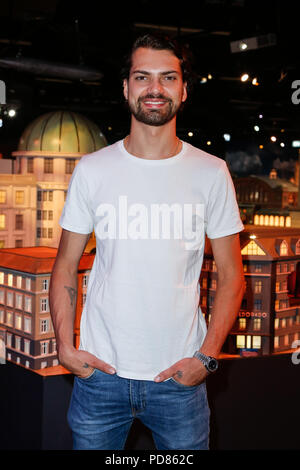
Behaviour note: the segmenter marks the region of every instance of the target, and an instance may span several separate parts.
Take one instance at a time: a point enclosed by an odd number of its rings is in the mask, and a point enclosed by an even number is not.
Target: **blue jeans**
[[[124,448],[129,431],[134,418],[138,418],[143,424],[151,430],[156,448],[160,450],[182,449],[195,450],[208,450],[209,422],[210,412],[207,399],[205,383],[194,386],[186,386],[177,382],[172,378],[166,381],[158,383],[147,380],[138,380],[122,378],[115,374],[111,375],[95,369],[89,377],[84,379],[75,377],[73,390],[68,415],[68,421],[72,431],[73,441],[73,449],[98,450],[120,450]]]

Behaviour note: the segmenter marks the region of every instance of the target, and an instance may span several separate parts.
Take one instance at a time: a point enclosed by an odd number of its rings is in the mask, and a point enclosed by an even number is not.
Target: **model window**
[[[47,341],[48,342],[44,341],[46,342],[41,342],[41,354],[44,355],[48,354],[49,348],[49,342]]]
[[[24,319],[24,332],[29,333],[31,333],[31,318],[25,316]]]
[[[15,320],[15,328],[19,330],[23,329],[22,328],[22,316],[17,314],[16,313]]]
[[[40,309],[43,313],[44,312],[48,311],[48,298],[42,298],[40,304]]]
[[[5,229],[6,227],[6,218],[5,214],[0,214],[0,229]]]
[[[16,191],[15,196],[15,203],[18,204],[24,204],[24,191]]]
[[[49,331],[49,320],[47,319],[42,319],[40,322],[40,331],[41,333],[45,333]]]
[[[0,190],[0,202],[1,204],[5,204],[6,202],[6,191],[4,190]]]
[[[280,256],[284,256],[288,254],[288,245],[286,241],[284,240],[283,240],[280,245]]]
[[[31,279],[30,278],[26,278],[26,290],[31,290]]]
[[[33,173],[33,158],[27,158],[27,173]]]
[[[44,173],[53,173],[53,159],[51,158],[44,158]]]

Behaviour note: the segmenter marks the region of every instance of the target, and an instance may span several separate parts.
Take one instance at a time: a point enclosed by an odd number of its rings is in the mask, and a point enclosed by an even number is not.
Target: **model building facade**
[[[49,309],[49,289],[50,279],[57,251],[55,248],[45,247],[25,247],[27,248],[4,249],[0,250],[0,323],[1,335],[5,337],[6,360],[14,362],[28,368],[36,370],[58,365],[56,342]],[[79,326],[81,313],[85,300],[89,275],[95,255],[84,253],[81,259],[78,270],[78,291],[76,312],[74,328],[74,344],[78,346]]]
[[[20,139],[18,149],[11,154],[15,159],[12,166],[14,174],[0,174],[0,247],[43,246],[58,247],[61,231],[58,221],[62,211],[64,204],[69,182],[74,168],[81,157],[85,154],[93,152],[107,145],[106,139],[98,127],[91,121],[80,114],[66,111],[56,111],[40,116],[27,126]]]
[[[300,229],[252,227],[248,225],[240,235],[241,248],[246,286],[246,290],[237,319],[224,345],[223,351],[232,354],[239,354],[250,349],[258,354],[263,355],[290,350],[294,341],[300,339],[300,296],[290,289],[290,279],[297,269],[297,264],[300,260]],[[213,258],[209,241],[207,241],[205,258],[200,279],[201,291],[201,308],[209,324],[209,322],[217,285],[217,269]]]

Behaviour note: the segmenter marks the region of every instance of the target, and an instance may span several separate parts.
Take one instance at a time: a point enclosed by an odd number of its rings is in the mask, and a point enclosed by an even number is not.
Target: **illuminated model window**
[[[15,203],[18,204],[24,204],[24,191],[16,191],[15,196]]]
[[[237,335],[236,340],[236,346],[238,349],[243,348],[245,348],[245,336],[243,335]]]
[[[254,330],[260,330],[261,328],[261,319],[257,318],[256,319],[255,317],[253,326]]]
[[[300,239],[299,239],[296,244],[296,255],[299,255],[300,253]]]
[[[244,318],[240,318],[239,321],[239,329],[246,329],[246,319]]]
[[[13,275],[12,274],[8,274],[8,286],[13,286]]]
[[[4,284],[4,273],[2,272],[0,272],[0,284]]]
[[[6,218],[5,214],[0,214],[0,229],[5,229],[6,227]]]
[[[13,325],[13,313],[11,312],[7,312],[6,315],[6,323],[7,325],[12,327]]]
[[[252,341],[252,347],[255,349],[260,349],[261,347],[261,337],[259,336],[253,336]]]
[[[283,256],[288,254],[288,245],[286,241],[284,240],[283,240],[280,245],[280,255]]]
[[[254,292],[257,293],[261,293],[262,289],[262,282],[261,280],[257,280],[255,281]]]
[[[241,254],[244,255],[265,255],[264,251],[257,245],[254,240],[252,240],[241,250]]]
[[[4,190],[0,190],[0,202],[1,204],[5,204],[6,202],[6,191]]]
[[[21,330],[22,328],[22,316],[18,314],[16,314],[15,319],[15,327],[16,329]]]

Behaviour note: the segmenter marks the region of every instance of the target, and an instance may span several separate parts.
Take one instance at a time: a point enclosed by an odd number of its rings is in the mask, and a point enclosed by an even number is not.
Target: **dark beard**
[[[167,123],[172,120],[177,113],[179,107],[175,107],[172,100],[161,95],[156,96],[152,95],[148,95],[138,99],[137,107],[136,108],[127,103],[130,111],[136,119],[138,121],[148,125],[155,126],[161,126]],[[144,111],[142,107],[142,102],[148,99],[162,99],[167,101],[167,109],[165,110],[157,109]]]

